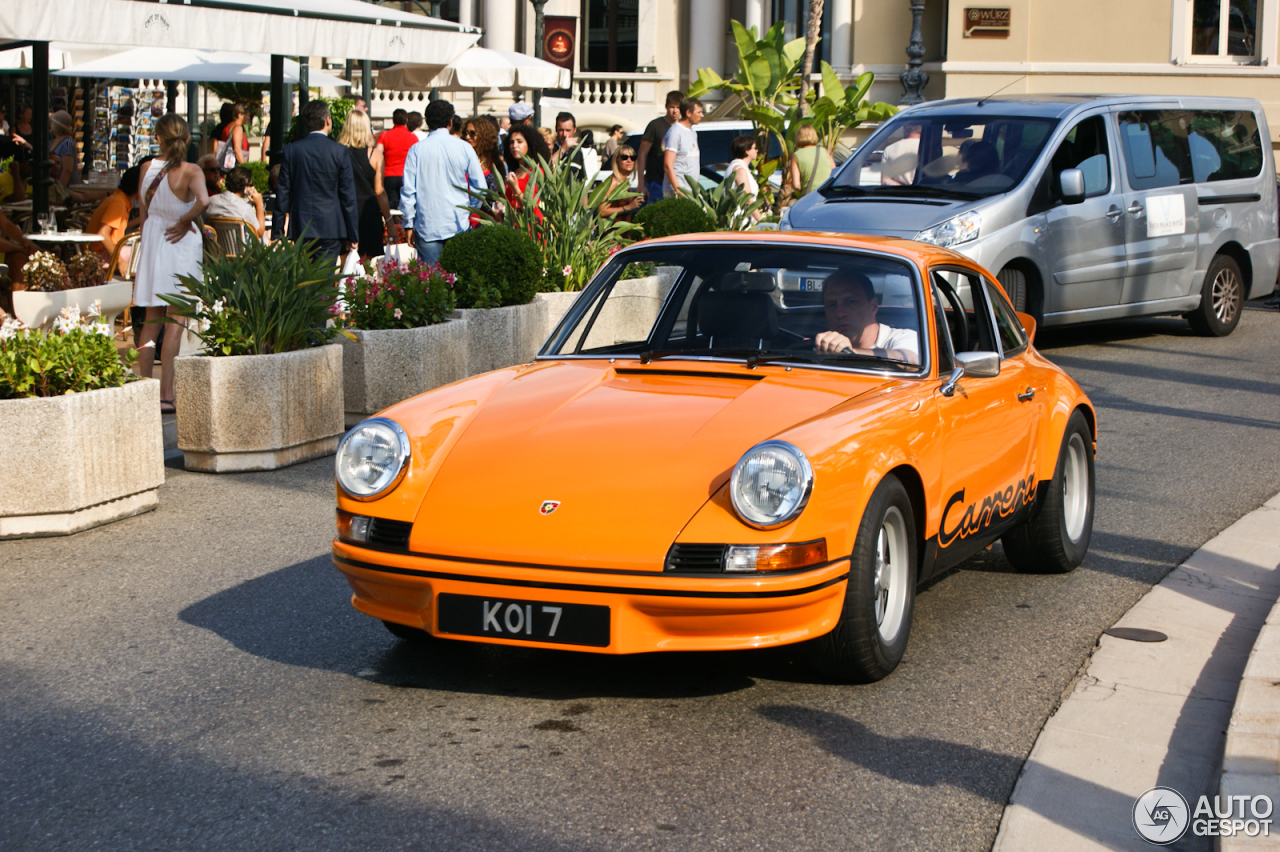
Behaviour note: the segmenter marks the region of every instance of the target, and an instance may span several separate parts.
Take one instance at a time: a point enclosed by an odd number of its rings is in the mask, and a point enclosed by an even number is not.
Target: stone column
[[[853,7],[855,0],[833,0],[831,8],[831,66],[839,73],[846,73],[853,63],[852,51],[853,35]]]
[[[470,26],[474,24],[475,20],[475,15],[474,10],[475,0],[459,0],[459,23],[465,26]]]
[[[725,60],[727,17],[726,0],[701,0],[689,4],[689,63],[688,74],[690,84],[697,78],[699,68],[709,67],[723,75],[725,68]],[[713,94],[715,100],[723,96],[718,91]]]
[[[743,24],[749,31],[754,25],[758,37],[762,35],[767,29],[765,22],[766,18],[765,9],[765,0],[746,0],[746,9]]]
[[[637,72],[646,73],[657,73],[656,53],[657,49],[658,0],[638,0]],[[585,27],[585,20],[581,20],[580,27]],[[585,34],[580,32],[579,39],[584,38]]]
[[[517,21],[517,10],[515,0],[484,0],[483,46],[490,49],[512,51],[518,50],[516,25]]]

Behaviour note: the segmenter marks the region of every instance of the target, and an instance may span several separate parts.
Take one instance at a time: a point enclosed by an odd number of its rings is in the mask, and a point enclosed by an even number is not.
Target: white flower
[[[0,326],[0,340],[7,340],[16,336],[19,331],[24,331],[27,327],[20,321],[14,318],[6,318]]]
[[[562,270],[562,274],[566,277],[572,275],[572,268],[570,265],[566,265]]]
[[[222,299],[217,299],[210,307],[211,312],[215,315],[218,315],[222,313],[225,307],[225,301]]]
[[[155,349],[155,341],[153,340],[145,343],[138,347],[139,350],[149,348]]]
[[[113,330],[107,323],[94,323],[91,327],[93,332],[101,336],[108,337],[113,337]]]
[[[88,312],[88,316],[92,317],[101,316],[101,299],[94,301]]]
[[[402,317],[402,313],[401,309],[397,308],[394,311],[394,315],[395,319],[399,319]]]
[[[544,268],[542,270],[542,277],[547,277],[548,273],[548,269]]]

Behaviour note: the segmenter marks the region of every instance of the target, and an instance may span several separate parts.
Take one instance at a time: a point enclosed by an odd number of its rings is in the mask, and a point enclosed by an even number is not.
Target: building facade
[[[1279,0],[999,0],[981,3],[952,0],[915,0],[923,5],[921,34],[927,98],[982,96],[1001,90],[1007,93],[1112,93],[1245,96],[1257,98],[1267,110],[1274,146],[1280,138]],[[548,0],[544,14],[569,23],[577,38],[572,57],[574,76],[571,90],[544,98],[544,114],[566,109],[575,113],[581,126],[639,128],[660,111],[666,91],[686,88],[700,67],[711,67],[727,77],[737,67],[730,26],[731,19],[762,30],[781,20],[792,38],[805,35],[808,0]],[[912,26],[912,0],[826,0],[818,52],[845,80],[870,70],[878,77],[870,97],[896,104],[904,92],[898,76],[905,68]],[[441,16],[484,27],[484,47],[534,53],[535,19],[529,0],[449,0],[441,4]],[[399,101],[416,102],[424,93],[375,93],[375,112],[391,111]],[[513,95],[491,91],[477,101],[482,112],[504,111]],[[453,95],[463,112],[474,106],[470,95]]]

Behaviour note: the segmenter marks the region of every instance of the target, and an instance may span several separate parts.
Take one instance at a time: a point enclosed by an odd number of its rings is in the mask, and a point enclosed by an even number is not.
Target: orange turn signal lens
[[[726,550],[724,558],[724,572],[735,573],[766,572],[793,570],[821,564],[827,562],[827,551],[825,539],[802,543],[760,546],[730,545]]]
[[[337,527],[338,537],[344,540],[359,543],[366,543],[371,518],[355,515],[337,509]]]

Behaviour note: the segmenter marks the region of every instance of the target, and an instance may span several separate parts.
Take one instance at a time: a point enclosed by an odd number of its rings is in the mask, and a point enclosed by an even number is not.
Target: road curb
[[[1152,848],[1134,829],[1134,803],[1141,794],[1157,785],[1174,788],[1194,807],[1200,796],[1217,793],[1221,785],[1276,779],[1280,724],[1280,688],[1268,686],[1275,695],[1242,686],[1247,663],[1257,660],[1257,671],[1280,675],[1280,626],[1261,634],[1269,617],[1276,618],[1280,593],[1280,494],[1212,538],[1141,598],[1114,626],[1152,629],[1168,634],[1167,642],[1143,643],[1102,635],[1079,680],[1044,726],[1014,786],[993,847],[994,852],[1021,850],[1146,850]],[[1272,715],[1258,717],[1254,727],[1243,726],[1230,745],[1242,753],[1231,776],[1221,776],[1227,734],[1239,692],[1249,708],[1256,693]],[[1188,836],[1182,841],[1207,850],[1211,841]],[[1249,735],[1271,724],[1267,743]],[[1223,845],[1223,849],[1257,848]]]
[[[1270,612],[1253,646],[1240,684],[1226,737],[1219,790],[1219,796],[1268,796],[1275,807],[1280,805],[1280,601]],[[1243,837],[1220,838],[1214,847],[1222,852],[1233,852],[1237,850],[1274,849],[1280,846],[1280,838],[1273,832],[1271,837]],[[1273,523],[1280,524],[1280,494],[1263,505],[1272,512]]]

